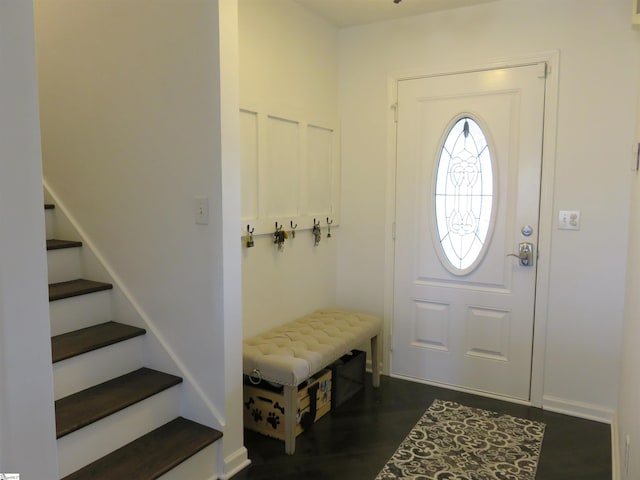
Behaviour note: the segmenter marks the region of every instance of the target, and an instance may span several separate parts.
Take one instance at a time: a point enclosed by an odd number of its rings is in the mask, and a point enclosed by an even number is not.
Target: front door
[[[392,373],[401,376],[529,401],[534,317],[545,82],[546,64],[530,65],[398,81],[396,224]]]

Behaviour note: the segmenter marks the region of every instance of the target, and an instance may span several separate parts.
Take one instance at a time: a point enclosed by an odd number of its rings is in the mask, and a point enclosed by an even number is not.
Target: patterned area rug
[[[380,480],[410,479],[415,480],[534,480],[542,444],[545,427],[543,423],[464,406],[454,402],[435,400],[402,443],[375,479]]]

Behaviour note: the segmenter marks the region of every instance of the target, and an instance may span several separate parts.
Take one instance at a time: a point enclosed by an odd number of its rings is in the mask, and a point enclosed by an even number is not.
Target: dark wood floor
[[[373,389],[367,374],[367,388],[321,419],[309,430],[298,437],[295,456],[286,456],[282,442],[245,430],[245,442],[252,465],[235,476],[234,480],[264,480],[268,479],[289,480],[373,480],[397,447],[434,399],[451,400],[471,406],[544,422],[547,426],[536,480],[611,480],[611,438],[609,425],[543,411],[538,409],[382,376],[380,389]]]

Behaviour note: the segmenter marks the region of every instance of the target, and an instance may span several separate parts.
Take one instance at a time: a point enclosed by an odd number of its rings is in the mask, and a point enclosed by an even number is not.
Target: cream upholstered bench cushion
[[[361,313],[334,309],[318,311],[249,339],[243,341],[243,372],[254,377],[259,377],[268,381],[283,385],[295,386],[357,347],[380,334],[382,323],[379,318]]]

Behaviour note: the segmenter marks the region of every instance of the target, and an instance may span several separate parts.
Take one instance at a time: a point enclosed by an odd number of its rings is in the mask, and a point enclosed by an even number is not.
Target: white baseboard
[[[612,424],[613,418],[615,412],[611,409],[597,405],[550,396],[543,396],[543,409],[549,411],[586,419],[608,424]]]
[[[611,425],[611,438],[612,470],[612,480],[622,480],[620,469],[620,450],[619,437],[618,416],[616,411],[614,413]]]
[[[225,458],[224,465],[225,463],[224,472],[218,476],[220,480],[226,480],[231,478],[238,473],[249,466],[251,462],[248,457],[248,450],[244,447],[242,447],[233,453]]]

